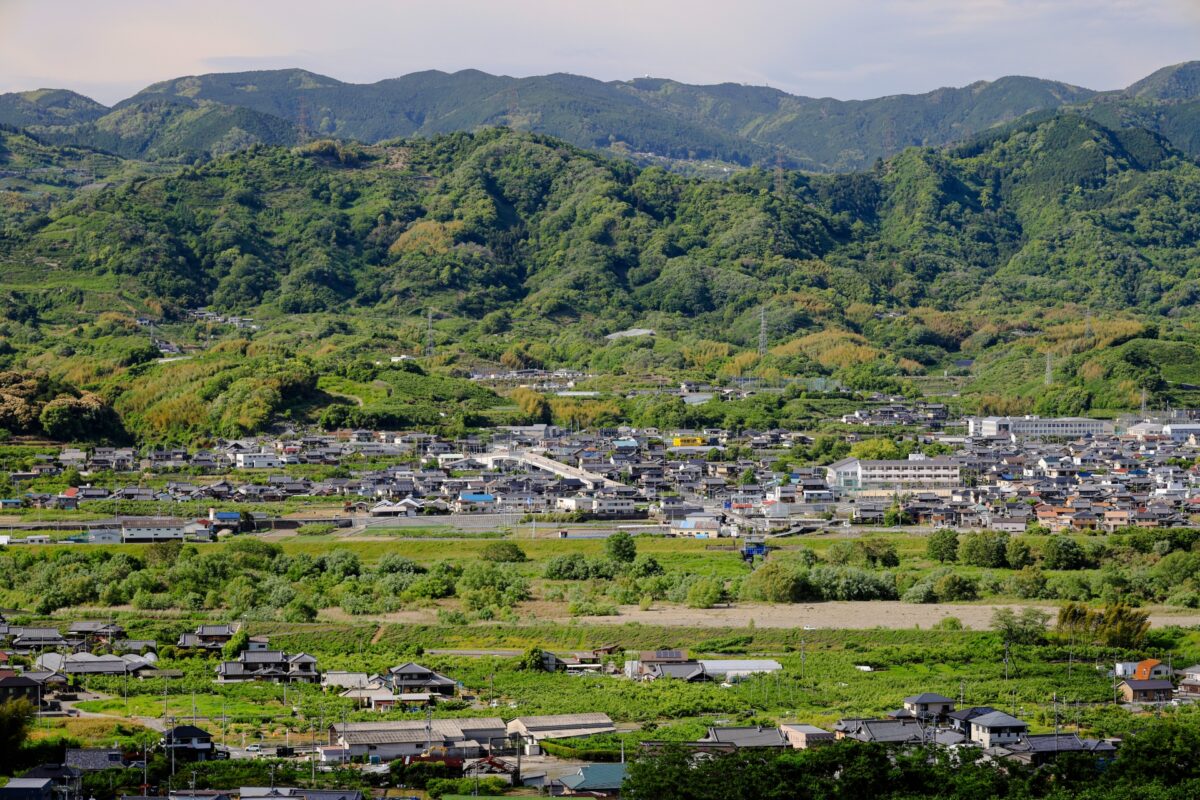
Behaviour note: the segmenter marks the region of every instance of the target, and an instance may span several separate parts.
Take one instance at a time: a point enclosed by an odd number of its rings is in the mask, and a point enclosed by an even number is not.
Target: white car
[[[246,752],[259,752],[263,749],[260,744],[252,744],[246,747]]]

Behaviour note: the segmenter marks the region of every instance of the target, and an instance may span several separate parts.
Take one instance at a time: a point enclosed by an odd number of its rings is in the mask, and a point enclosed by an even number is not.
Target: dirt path
[[[619,621],[666,626],[722,627],[744,627],[753,623],[756,627],[787,628],[803,627],[845,629],[887,628],[891,629],[930,628],[946,617],[955,617],[968,629],[988,629],[995,609],[1006,607],[1016,610],[1036,604],[995,604],[973,605],[939,604],[908,604],[895,601],[800,603],[791,605],[741,604],[731,608],[694,609],[678,606],[663,606],[644,611],[636,606],[621,606]],[[1200,625],[1200,614],[1192,612],[1182,614],[1160,609],[1150,614],[1151,625],[1161,626],[1173,624],[1187,626]],[[1040,606],[1053,618],[1057,615],[1057,606]],[[578,619],[577,622],[605,622],[605,618]]]
[[[670,627],[745,627],[839,629],[928,629],[947,617],[956,617],[966,629],[989,629],[993,612],[999,608],[1021,609],[1033,605],[1043,608],[1053,619],[1057,614],[1057,606],[1028,603],[963,605],[949,604],[908,604],[895,601],[862,601],[785,604],[740,603],[729,608],[696,609],[658,602],[649,610],[643,611],[637,606],[620,606],[620,616],[571,618],[566,612],[565,604],[541,602],[522,604],[518,611],[524,623],[535,624],[549,621],[576,624],[617,625],[631,622]],[[438,606],[367,616],[374,623],[436,625]],[[1200,626],[1200,612],[1151,607],[1150,622],[1157,627],[1168,625]],[[338,609],[327,609],[321,612],[322,619],[334,622],[348,622],[364,619],[345,614]],[[382,627],[374,635],[372,642],[378,641]]]
[[[375,632],[370,641],[371,645],[377,644],[382,638],[386,630],[386,626],[381,624],[377,628]]]

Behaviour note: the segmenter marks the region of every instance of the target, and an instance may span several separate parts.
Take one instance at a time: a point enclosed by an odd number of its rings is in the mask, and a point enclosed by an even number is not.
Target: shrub
[[[694,608],[710,608],[721,601],[723,592],[723,586],[719,579],[704,577],[693,582],[688,589],[686,598],[687,606]]]
[[[657,560],[654,557],[647,554],[640,554],[630,566],[627,571],[630,576],[636,578],[645,578],[663,574],[664,570]]]
[[[977,595],[977,585],[973,580],[954,573],[950,573],[940,578],[933,586],[933,590],[940,601],[949,602],[975,599]]]
[[[741,595],[744,599],[780,603],[789,603],[804,599],[808,594],[807,582],[802,574],[788,565],[773,560],[756,569],[741,585]]]
[[[484,547],[480,554],[481,558],[489,561],[507,563],[520,563],[527,560],[526,554],[516,543],[508,541],[498,541],[490,543]]]

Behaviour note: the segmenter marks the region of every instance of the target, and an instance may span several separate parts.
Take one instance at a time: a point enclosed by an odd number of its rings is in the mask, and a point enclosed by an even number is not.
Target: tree
[[[0,704],[0,752],[11,755],[17,752],[25,741],[35,715],[35,709],[32,703],[24,698],[6,700]]]
[[[887,527],[897,527],[912,524],[912,518],[899,502],[895,501],[884,513],[883,524]]]
[[[849,452],[850,456],[856,458],[864,460],[893,460],[902,458],[906,455],[895,441],[887,438],[873,438],[863,440],[852,445]]]
[[[228,642],[223,646],[222,651],[223,658],[228,661],[236,659],[240,653],[248,647],[249,643],[249,633],[243,625],[234,634]]]
[[[1061,535],[1050,537],[1043,546],[1042,555],[1045,568],[1060,570],[1074,570],[1083,568],[1086,564],[1086,556],[1081,546],[1074,540]]]
[[[525,652],[520,659],[518,668],[527,671],[543,671],[545,667],[544,650],[535,646],[530,646]]]
[[[894,544],[881,537],[875,536],[861,539],[855,542],[856,553],[863,563],[870,567],[896,567],[900,563],[898,554]]]
[[[1010,536],[1006,545],[1005,558],[1010,569],[1019,570],[1033,565],[1034,561],[1031,548],[1026,540],[1020,536]]]
[[[960,562],[967,565],[989,568],[1001,568],[1006,566],[1006,548],[1008,535],[1000,532],[982,531],[965,535],[960,541],[958,555]]]
[[[948,528],[942,528],[932,532],[927,541],[927,557],[942,563],[953,563],[957,560],[959,540],[957,532]]]
[[[1038,644],[1044,640],[1046,626],[1051,616],[1041,609],[1034,607],[1026,607],[1018,613],[1007,607],[996,608],[991,621],[991,629],[1000,634],[1005,643],[1016,644]]]
[[[636,542],[630,534],[624,531],[618,531],[608,537],[605,541],[605,552],[608,558],[621,563],[631,563],[637,558],[637,547]]]

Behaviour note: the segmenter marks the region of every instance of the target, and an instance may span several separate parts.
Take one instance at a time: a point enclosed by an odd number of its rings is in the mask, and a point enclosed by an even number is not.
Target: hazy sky
[[[624,79],[647,74],[698,83],[730,81],[777,87],[797,94],[857,98],[926,90],[1017,73],[1052,78],[1097,89],[1119,88],[1166,64],[1200,58],[1200,0],[721,0],[615,0],[584,2],[569,0],[202,0],[0,0],[0,91],[48,87],[71,88],[110,104],[157,80],[207,72],[299,66],[346,81],[367,82],[425,69],[475,69],[520,76],[566,71],[606,79]]]

